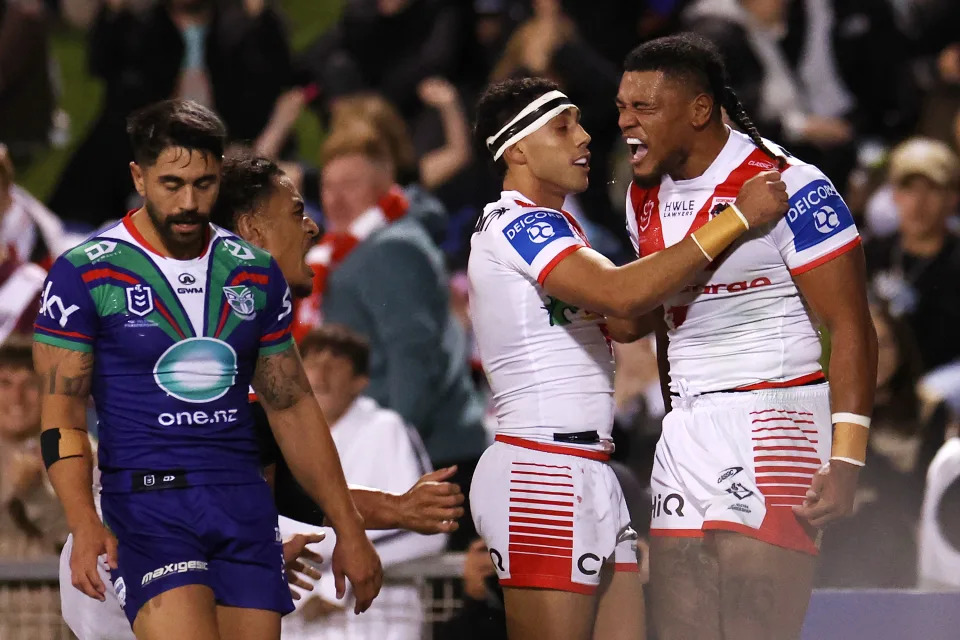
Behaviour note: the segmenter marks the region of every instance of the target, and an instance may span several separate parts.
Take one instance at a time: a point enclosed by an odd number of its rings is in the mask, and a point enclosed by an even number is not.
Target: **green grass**
[[[71,123],[69,144],[64,148],[47,150],[28,169],[19,174],[18,182],[41,200],[46,200],[51,193],[61,172],[78,144],[82,141],[100,110],[103,91],[102,83],[88,74],[86,58],[86,33],[66,27],[58,27],[52,37],[53,54],[60,68],[62,94],[59,105],[70,115]],[[340,15],[343,0],[281,0],[280,4],[286,16],[293,49],[298,52],[325,30]],[[311,161],[316,158],[323,133],[317,119],[307,112],[298,121],[296,126],[300,157]]]

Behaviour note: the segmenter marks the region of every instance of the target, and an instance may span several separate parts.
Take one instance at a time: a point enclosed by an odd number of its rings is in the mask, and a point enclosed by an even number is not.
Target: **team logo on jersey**
[[[653,201],[647,201],[643,206],[641,214],[638,219],[638,227],[641,232],[644,232],[647,228],[651,220],[655,205]]]
[[[568,304],[552,296],[547,296],[546,303],[542,308],[548,313],[550,326],[564,326],[572,324],[578,321],[598,320],[601,316]]]
[[[127,308],[129,313],[143,317],[154,311],[153,293],[150,286],[138,284],[133,287],[126,288]]]
[[[711,219],[721,212],[725,206],[736,202],[736,197],[720,196],[716,196],[712,198],[709,209]]]
[[[226,286],[222,288],[227,301],[231,308],[244,320],[249,320],[253,318],[255,307],[255,302],[253,292],[246,286],[241,285],[237,286]]]
[[[237,356],[235,350],[227,343],[217,339],[204,337],[196,337],[180,341],[168,348],[157,361],[154,368],[154,377],[157,384],[169,395],[179,400],[192,403],[206,403],[224,396],[235,383],[237,372]]]

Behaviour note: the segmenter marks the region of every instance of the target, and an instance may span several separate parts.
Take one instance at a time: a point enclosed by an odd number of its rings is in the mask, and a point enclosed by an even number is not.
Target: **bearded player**
[[[875,380],[877,341],[866,303],[864,258],[852,216],[831,182],[817,169],[761,138],[727,83],[722,60],[713,45],[695,36],[683,34],[642,44],[628,56],[618,93],[619,125],[630,148],[634,177],[627,199],[627,223],[642,263],[696,235],[755,175],[778,167],[787,186],[790,208],[784,220],[750,229],[724,252],[710,253],[712,259],[683,290],[670,296],[657,316],[662,381],[669,381],[670,412],[666,415],[652,473],[651,616],[659,640],[762,640],[798,638],[809,599],[821,527],[851,510],[859,471],[864,462]],[[821,369],[818,321],[831,333],[830,385]],[[741,130],[743,134],[724,125],[721,107]]]
[[[562,208],[565,196],[583,191],[588,183],[590,137],[579,124],[579,110],[552,82],[536,78],[506,81],[489,87],[478,104],[476,134],[503,178],[503,194],[484,209],[474,232],[468,268],[472,317],[482,361],[493,391],[498,423],[496,441],[481,457],[471,489],[474,521],[489,549],[504,591],[508,632],[512,640],[636,639],[644,637],[642,594],[628,513],[615,475],[608,465],[613,417],[612,354],[604,330],[620,341],[635,337],[636,323],[611,319],[635,317],[657,306],[666,296],[678,292],[691,276],[748,229],[779,218],[786,209],[785,188],[775,171],[754,178],[735,195],[738,207],[728,206],[695,234],[668,250],[620,269],[590,248],[580,227]]]

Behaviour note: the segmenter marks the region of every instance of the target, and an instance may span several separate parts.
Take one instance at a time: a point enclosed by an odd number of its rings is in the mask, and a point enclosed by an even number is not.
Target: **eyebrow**
[[[179,184],[186,184],[187,181],[178,176],[170,174],[160,175],[158,179],[161,182],[171,182]],[[191,182],[196,183],[208,180],[216,180],[216,174],[211,173],[209,174],[204,174]]]

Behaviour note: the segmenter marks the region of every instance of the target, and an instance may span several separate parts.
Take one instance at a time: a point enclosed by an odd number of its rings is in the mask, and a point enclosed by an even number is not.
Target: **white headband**
[[[564,93],[555,90],[546,93],[534,100],[523,109],[498,132],[486,139],[487,148],[492,151],[494,160],[498,160],[507,148],[533,133],[543,126],[557,115],[570,108],[578,109]]]

